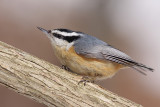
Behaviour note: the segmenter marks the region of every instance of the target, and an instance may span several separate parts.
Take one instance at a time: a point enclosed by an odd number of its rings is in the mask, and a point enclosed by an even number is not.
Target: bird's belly
[[[114,75],[119,69],[123,67],[122,65],[112,62],[105,60],[101,60],[93,58],[88,58],[84,57],[81,55],[79,55],[75,52],[73,47],[72,47],[67,51],[64,49],[56,49],[55,53],[62,64],[67,66],[67,67],[72,70],[71,71],[84,76],[90,76],[97,79],[101,79],[110,77]]]

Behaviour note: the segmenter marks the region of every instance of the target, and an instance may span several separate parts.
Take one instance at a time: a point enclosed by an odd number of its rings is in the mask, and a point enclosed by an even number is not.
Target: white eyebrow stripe
[[[53,30],[52,33],[55,33],[60,34],[66,36],[77,36],[81,35],[81,34],[74,32],[69,33],[67,32],[62,32],[57,30]]]

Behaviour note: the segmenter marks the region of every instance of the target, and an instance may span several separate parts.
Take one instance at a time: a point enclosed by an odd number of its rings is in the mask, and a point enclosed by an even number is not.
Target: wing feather
[[[102,60],[107,60],[115,62],[132,68],[145,75],[145,74],[146,73],[142,72],[146,70],[153,71],[153,69],[142,64],[135,61],[130,57],[126,54],[117,49],[116,49],[104,42],[94,37],[87,35],[87,38],[84,38],[86,37],[80,39],[80,42],[76,41],[74,45],[76,53],[79,54],[80,54],[88,58],[96,58]]]

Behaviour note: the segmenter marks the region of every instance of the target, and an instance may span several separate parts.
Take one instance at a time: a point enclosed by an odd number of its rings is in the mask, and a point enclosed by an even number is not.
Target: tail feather
[[[135,66],[131,66],[131,68],[135,69],[137,71],[142,74],[146,76],[148,74],[144,73],[144,69],[140,68],[138,68]]]
[[[153,72],[155,70],[151,68],[146,66],[147,65],[144,65],[140,63],[135,62],[133,66],[130,67],[132,68],[144,75],[145,75],[147,74],[143,72],[145,71],[149,71]]]
[[[146,66],[142,64],[138,63],[137,62],[137,66],[145,69],[152,72],[154,71],[154,69]]]
[[[147,74],[143,72],[145,71],[149,71],[153,72],[155,70],[151,68],[146,66],[147,65],[144,65],[133,60],[132,59],[115,56],[109,55],[107,57],[108,60],[121,64],[132,68],[144,75],[145,75]]]

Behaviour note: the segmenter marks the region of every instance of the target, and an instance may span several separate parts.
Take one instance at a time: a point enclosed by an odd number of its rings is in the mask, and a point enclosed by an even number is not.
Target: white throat
[[[61,48],[65,48],[67,52],[69,50],[72,45],[73,47],[74,42],[68,43],[67,41],[54,37],[49,39],[51,40],[51,42],[53,46],[57,46]]]

